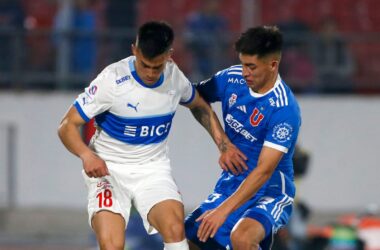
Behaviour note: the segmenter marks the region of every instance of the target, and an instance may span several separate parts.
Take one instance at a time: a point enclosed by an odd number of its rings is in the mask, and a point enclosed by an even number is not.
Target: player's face
[[[257,55],[248,55],[239,53],[239,58],[242,64],[243,68],[243,76],[245,79],[246,83],[254,92],[263,94],[267,92],[271,88],[273,87],[273,84],[277,76],[278,61],[277,61],[272,57],[258,58]]]
[[[171,51],[166,52],[152,59],[145,58],[141,52],[140,49],[132,45],[132,49],[133,53],[136,57],[135,68],[138,75],[146,85],[152,85],[158,81],[165,67],[166,63],[170,58],[171,54]]]

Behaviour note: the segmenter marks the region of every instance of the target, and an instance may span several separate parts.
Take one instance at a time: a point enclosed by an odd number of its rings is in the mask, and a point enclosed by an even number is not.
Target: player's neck
[[[275,85],[277,80],[278,75],[277,73],[275,74],[269,78],[267,82],[263,85],[263,87],[256,91],[255,92],[259,94],[265,94],[271,90]]]

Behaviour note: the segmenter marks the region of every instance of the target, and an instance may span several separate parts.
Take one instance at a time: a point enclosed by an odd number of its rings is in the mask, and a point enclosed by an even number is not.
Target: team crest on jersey
[[[281,142],[282,143],[287,141],[290,140],[292,135],[293,129],[291,125],[287,123],[281,123],[277,125],[276,125],[273,130],[272,137],[279,142]]]
[[[234,92],[229,99],[229,107],[233,106],[236,102],[237,98],[237,96]]]
[[[255,108],[252,113],[250,117],[250,124],[255,127],[259,125],[262,120],[264,119],[264,115],[258,110],[260,109]]]

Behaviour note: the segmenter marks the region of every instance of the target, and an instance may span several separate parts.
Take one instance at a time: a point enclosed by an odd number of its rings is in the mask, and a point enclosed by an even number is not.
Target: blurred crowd
[[[183,20],[173,19],[173,16],[158,16],[174,25],[177,36],[174,58],[192,81],[199,81],[209,77],[214,73],[228,65],[238,61],[232,47],[233,42],[240,31],[238,16],[237,10],[242,11],[238,1],[222,0],[184,1],[177,3],[167,1],[170,5],[147,0],[0,0],[0,89],[32,90],[37,89],[79,89],[84,87],[104,66],[128,56],[133,42],[137,25],[149,18],[157,18],[157,15],[144,15],[148,8],[163,12],[162,6],[170,10],[180,10],[185,14]],[[298,93],[380,93],[380,85],[374,79],[378,73],[365,71],[378,66],[377,52],[373,44],[380,44],[380,36],[370,30],[366,33],[361,32],[362,41],[358,41],[356,34],[347,36],[347,29],[342,26],[341,17],[334,15],[335,1],[320,1],[321,9],[320,17],[313,23],[307,22],[297,11],[303,1],[290,0],[282,1],[275,0],[265,1],[251,1],[261,7],[261,20],[254,19],[259,23],[274,23],[284,32],[285,40],[281,72],[282,78]],[[370,16],[369,9],[371,5],[353,6],[361,8],[359,14]],[[282,7],[271,11],[280,1]],[[363,67],[364,62],[369,63],[368,67]],[[236,9],[231,9],[232,4],[236,4]],[[371,38],[365,39],[371,33]]]

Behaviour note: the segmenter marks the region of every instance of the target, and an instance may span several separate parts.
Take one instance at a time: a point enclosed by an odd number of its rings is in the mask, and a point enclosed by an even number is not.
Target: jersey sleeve
[[[195,88],[188,79],[178,67],[174,62],[172,62],[174,74],[174,76],[173,80],[177,83],[179,83],[180,93],[180,104],[185,105],[190,103],[194,100],[195,94]]]
[[[217,73],[212,77],[197,84],[196,83],[196,88],[199,92],[202,97],[208,102],[212,103],[213,102],[221,101],[223,99],[227,83],[227,77],[226,70],[224,70]]]
[[[79,95],[75,101],[74,105],[83,119],[87,122],[92,118],[99,114],[100,114],[107,110],[112,106],[114,98],[115,80],[115,74],[108,70],[106,70],[101,73],[93,80],[89,86],[85,88],[84,92]]]
[[[264,146],[270,147],[276,149],[285,153],[287,153],[290,147],[296,142],[301,122],[300,117],[297,112],[295,112],[289,109],[280,109],[273,114],[269,122],[268,131],[265,138]]]
[[[182,93],[180,101],[180,104],[185,105],[190,103],[194,100],[195,94],[195,88],[187,78],[183,75],[183,82],[184,84],[182,90],[183,90]]]

